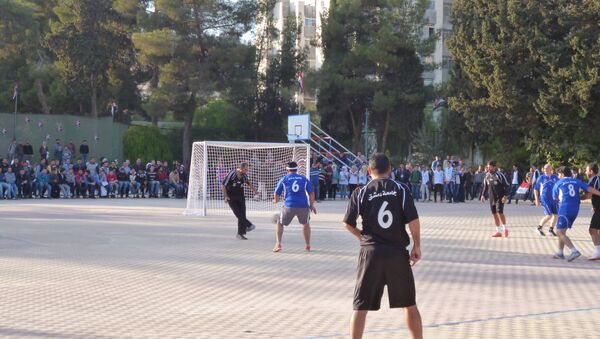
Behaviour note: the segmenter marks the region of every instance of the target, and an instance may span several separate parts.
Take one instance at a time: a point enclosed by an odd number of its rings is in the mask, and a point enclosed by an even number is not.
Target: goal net
[[[278,210],[281,206],[273,204],[272,199],[275,187],[280,178],[286,174],[286,164],[291,161],[298,162],[298,174],[309,176],[310,158],[309,146],[304,144],[233,142],[203,141],[205,142],[194,142],[192,150],[186,215],[197,215],[202,216],[231,214],[229,207],[225,202],[222,191],[222,181],[230,171],[236,169],[240,163],[245,162],[249,163],[249,170],[247,175],[251,183],[259,192],[255,196],[248,187],[244,186],[247,212],[270,212]]]

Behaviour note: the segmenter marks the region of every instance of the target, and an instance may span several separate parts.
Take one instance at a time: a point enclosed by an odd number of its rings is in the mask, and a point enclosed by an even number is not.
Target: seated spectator
[[[81,169],[76,173],[75,177],[76,185],[76,196],[79,198],[85,198],[87,195],[88,185],[88,181],[86,173],[83,169]]]
[[[18,191],[18,197],[21,198],[30,198],[32,197],[31,186],[31,182],[29,173],[25,169],[21,168],[17,174],[16,179],[16,183]]]
[[[133,197],[134,194],[136,198],[138,198],[141,185],[137,180],[137,173],[136,169],[132,168],[133,169],[130,169],[129,179],[130,183],[130,191]]]
[[[17,199],[17,193],[18,191],[16,183],[16,176],[14,172],[13,171],[13,167],[9,166],[6,173],[4,173],[4,181],[9,185],[12,199]]]
[[[67,171],[63,168],[61,168],[58,174],[58,181],[60,192],[64,198],[69,198],[71,192],[70,187],[67,183],[66,179],[67,175]]]
[[[136,176],[136,180],[139,185],[139,189],[141,192],[141,197],[145,199],[145,192],[148,192],[148,185],[147,180],[146,173],[144,169],[140,169],[139,171],[138,169]]]
[[[121,198],[125,197],[124,196],[128,198],[129,196],[130,185],[129,176],[126,174],[124,166],[123,168],[122,166],[117,174],[118,186],[118,191]]]
[[[58,173],[56,169],[54,169],[50,172],[49,177],[49,182],[51,189],[49,195],[50,198],[60,198],[60,188],[59,177]]]
[[[94,199],[96,195],[96,191],[98,190],[99,186],[99,180],[98,173],[96,172],[87,172],[87,182],[88,196],[90,199]]]
[[[156,173],[155,168],[152,164],[146,174],[148,183],[148,190],[149,198],[158,198],[158,195],[160,183],[157,179],[157,171]]]
[[[100,198],[109,198],[110,186],[106,173],[104,171],[100,171],[99,178],[99,194]]]
[[[76,190],[76,185],[75,174],[72,168],[71,170],[69,170],[65,177],[65,184],[69,186],[70,196],[71,198],[75,198]]]
[[[178,198],[182,198],[183,196],[183,187],[180,182],[179,173],[177,169],[173,169],[169,176],[169,187],[174,189],[174,196]]]
[[[48,169],[44,168],[39,172],[37,173],[36,178],[38,197],[40,198],[44,198],[44,195],[47,191],[47,198],[51,198],[51,187],[49,181]]]
[[[162,197],[168,197],[169,181],[168,172],[164,171],[164,167],[159,167],[159,168],[156,175],[156,179],[159,183],[162,191]]]
[[[119,186],[117,176],[115,172],[116,171],[110,170],[108,176],[107,174],[107,179],[109,184],[108,191],[110,197],[115,198],[119,190]]]

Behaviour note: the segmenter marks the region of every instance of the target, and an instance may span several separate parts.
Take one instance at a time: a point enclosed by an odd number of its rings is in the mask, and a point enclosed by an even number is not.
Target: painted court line
[[[448,322],[436,324],[424,325],[423,328],[436,328],[462,325],[466,324],[481,323],[492,321],[529,318],[571,313],[575,313],[596,311],[600,311],[600,307],[593,307],[589,308],[585,308],[555,311],[544,312],[519,315],[492,317],[452,322]],[[372,334],[379,333],[395,333],[406,329],[406,327],[399,327],[395,328],[391,328],[374,330],[368,330],[363,333],[367,334],[372,333]],[[347,336],[347,333],[331,333],[333,334],[322,335],[303,337],[303,339],[321,339],[343,337]]]

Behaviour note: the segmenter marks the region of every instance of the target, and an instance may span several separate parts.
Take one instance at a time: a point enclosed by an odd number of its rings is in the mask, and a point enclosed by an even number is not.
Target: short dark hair
[[[564,174],[564,176],[569,177],[572,175],[570,168],[567,166],[559,166],[561,167],[557,168],[556,172],[560,174]]]
[[[391,165],[389,158],[383,153],[373,153],[369,159],[369,167],[377,173],[380,174],[387,172]]]
[[[243,169],[248,167],[248,162],[241,162],[238,167],[238,169]]]
[[[598,174],[598,164],[594,163],[590,163],[587,165],[594,174]]]
[[[491,160],[489,161],[488,162],[488,166],[492,166],[496,167],[497,165],[496,166],[496,161],[492,160]]]

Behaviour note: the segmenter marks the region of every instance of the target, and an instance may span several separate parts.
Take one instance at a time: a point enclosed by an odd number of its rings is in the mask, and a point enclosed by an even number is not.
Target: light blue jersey
[[[305,176],[295,173],[290,173],[282,178],[278,183],[275,190],[275,194],[279,196],[285,196],[285,201],[284,203],[285,207],[298,208],[309,208],[309,194],[313,192],[313,188],[311,183]]]

